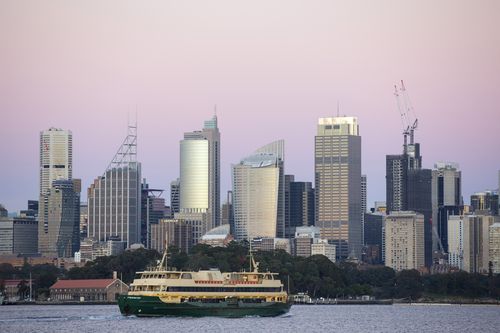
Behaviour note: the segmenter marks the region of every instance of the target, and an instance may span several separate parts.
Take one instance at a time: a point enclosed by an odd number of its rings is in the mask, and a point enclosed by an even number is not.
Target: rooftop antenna
[[[337,117],[341,117],[339,116],[340,110],[340,105],[338,100],[337,103]]]

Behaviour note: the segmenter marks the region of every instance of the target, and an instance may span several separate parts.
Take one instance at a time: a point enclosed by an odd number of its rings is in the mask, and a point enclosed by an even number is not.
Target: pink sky
[[[498,188],[497,172],[500,168],[500,1],[348,1],[236,0],[188,1],[16,1],[0,1],[0,201],[11,211],[23,209],[28,199],[38,199],[38,131],[54,126],[72,130],[74,139],[74,178],[82,178],[85,192],[91,181],[103,172],[126,134],[127,114],[138,108],[139,136],[139,158],[143,165],[143,175],[153,187],[168,189],[170,181],[178,177],[179,143],[183,132],[201,128],[204,120],[211,117],[216,103],[222,140],[222,191],[230,189],[230,166],[259,146],[280,138],[286,141],[286,172],[296,175],[297,180],[313,180],[313,149],[317,118],[335,115],[339,100],[342,114],[359,117],[363,146],[363,170],[368,176],[368,203],[371,207],[374,200],[385,200],[385,155],[400,153],[402,143],[400,119],[393,93],[393,85],[401,79],[405,80],[420,126],[416,135],[422,146],[424,168],[442,160],[458,162],[463,172],[463,192],[466,203],[473,191]]]

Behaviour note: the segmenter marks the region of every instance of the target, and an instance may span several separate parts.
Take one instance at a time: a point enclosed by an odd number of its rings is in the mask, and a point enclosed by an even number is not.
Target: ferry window
[[[183,273],[181,276],[182,279],[192,279],[192,277],[190,273]]]

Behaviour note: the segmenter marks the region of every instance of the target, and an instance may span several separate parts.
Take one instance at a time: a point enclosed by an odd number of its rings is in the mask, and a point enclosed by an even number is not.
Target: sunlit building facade
[[[51,128],[40,132],[40,187],[40,195],[50,189],[54,180],[63,179],[72,179],[72,132],[68,130],[64,130],[55,128]]]
[[[200,232],[200,236],[216,226],[220,225],[220,133],[217,126],[217,117],[213,115],[213,118],[204,122],[204,127],[201,131],[197,131],[184,133],[184,139],[180,141],[180,174],[179,197],[179,215],[174,214],[175,217],[184,219],[186,214],[190,214],[190,219],[194,221],[194,214],[199,214],[199,220],[197,224],[202,224]],[[199,237],[195,237],[194,244],[198,241]]]
[[[409,211],[397,211],[390,214],[386,217],[385,224],[385,265],[397,271],[422,268],[425,264],[424,239],[424,215]]]
[[[260,237],[269,238],[275,238],[278,234],[278,219],[285,214],[279,214],[278,207],[279,197],[281,160],[277,155],[272,153],[258,153],[244,159],[238,164],[232,166],[233,200],[234,224],[235,238],[238,240],[249,240]]]
[[[315,213],[316,225],[321,231],[321,238],[328,239],[330,243],[336,245],[336,253],[338,258],[346,258],[351,255],[360,259],[362,243],[362,229],[361,142],[357,117],[335,117],[331,118],[319,118],[315,140]]]

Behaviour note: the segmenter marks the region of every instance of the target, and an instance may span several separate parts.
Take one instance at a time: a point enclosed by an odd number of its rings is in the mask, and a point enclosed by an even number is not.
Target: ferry
[[[187,316],[191,317],[216,316],[233,318],[249,316],[270,317],[282,315],[288,312],[292,303],[278,278],[278,273],[264,272],[259,272],[258,265],[250,254],[250,271],[236,272],[222,272],[218,269],[191,271],[168,270],[166,263],[166,250],[159,265],[153,269],[138,272],[126,295],[119,295],[118,302],[120,311],[124,316],[133,315],[141,317],[156,316]]]

